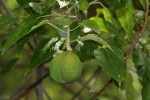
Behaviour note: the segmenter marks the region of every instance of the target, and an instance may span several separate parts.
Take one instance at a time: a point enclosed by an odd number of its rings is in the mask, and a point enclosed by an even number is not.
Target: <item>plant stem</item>
[[[47,70],[46,74],[45,72],[44,75],[41,75],[43,76],[34,82],[30,84],[26,83],[29,85],[25,87],[23,86],[22,86],[16,91],[12,97],[10,97],[10,100],[20,100],[21,96],[22,97],[32,89],[38,85],[38,84],[42,82],[42,80],[46,78],[49,74]]]
[[[53,27],[63,33],[67,33],[56,26],[49,22],[48,25],[52,26]]]
[[[11,11],[7,6],[3,0],[0,0],[0,4],[6,12],[7,13],[11,15]]]
[[[135,47],[135,46],[143,34],[146,28],[148,21],[149,7],[149,0],[146,0],[146,9],[145,18],[144,25],[141,31],[137,33],[137,34],[134,39],[131,45],[131,46],[126,53],[125,59],[127,62],[127,60],[131,55],[133,51],[133,50]]]
[[[101,70],[100,66],[98,69],[96,69],[92,76],[86,81],[78,92],[73,96],[71,100],[73,100],[78,96],[81,94],[81,93],[87,86],[97,74],[97,72],[98,74]]]
[[[67,51],[72,51],[72,49],[70,45],[70,11],[69,9],[67,13],[68,17],[68,23],[66,36],[66,45]]]
[[[39,83],[37,87],[36,86],[35,91],[37,99],[38,100],[43,100],[42,89],[42,83]],[[42,76],[42,66],[44,65],[42,65],[38,67],[37,70],[37,80],[41,78]]]
[[[111,84],[112,82],[113,84],[113,80],[111,79],[99,90],[96,94],[95,92],[95,96],[94,94],[90,99],[91,100],[95,100],[97,96],[98,96],[102,93],[103,93],[105,89],[109,87]]]

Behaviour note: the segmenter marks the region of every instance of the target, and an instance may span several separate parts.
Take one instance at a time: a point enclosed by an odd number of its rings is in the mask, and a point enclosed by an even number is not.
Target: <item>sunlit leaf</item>
[[[89,4],[87,0],[79,0],[79,4],[78,2],[79,6],[79,9],[82,10],[86,11],[88,9],[89,5]]]
[[[83,20],[81,24],[85,26],[86,27],[90,28],[91,29],[97,33],[100,33],[100,29],[96,22],[92,20]]]
[[[56,0],[59,4],[60,8],[62,8],[68,6],[70,2],[68,1],[66,1]]]
[[[114,25],[107,21],[99,17],[91,17],[90,19],[95,21],[100,28],[100,31],[108,33],[113,34],[119,35],[120,34],[118,30],[117,28],[116,30],[116,27]]]
[[[124,79],[125,75],[125,70],[124,57],[123,53],[119,48],[113,47],[112,46],[113,50],[113,53],[110,49],[106,48],[99,47],[99,48],[94,51],[95,56],[98,61],[99,65],[103,68],[106,73],[107,73],[112,77],[119,83]]]
[[[30,1],[29,6],[33,8],[32,9],[36,12],[40,14],[42,13],[42,9],[40,4],[35,2],[31,2]]]
[[[106,21],[112,24],[115,28],[119,30],[121,27],[120,28],[120,23],[112,16],[110,11],[106,8],[100,8],[102,9],[99,8],[95,11],[97,12],[97,16],[100,16],[98,15],[103,14]]]

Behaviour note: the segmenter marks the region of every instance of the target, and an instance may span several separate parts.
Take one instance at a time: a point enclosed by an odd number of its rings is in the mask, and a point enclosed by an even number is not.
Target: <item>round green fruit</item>
[[[82,70],[82,68],[80,60],[74,53],[67,51],[68,52],[63,52],[57,55],[52,59],[50,69],[50,75],[52,79],[60,83],[64,83],[73,82],[80,78]]]

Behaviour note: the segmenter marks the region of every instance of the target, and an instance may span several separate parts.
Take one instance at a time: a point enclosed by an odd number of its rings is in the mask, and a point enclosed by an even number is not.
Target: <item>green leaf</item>
[[[103,14],[106,21],[112,24],[115,28],[119,30],[121,27],[120,28],[120,23],[114,18],[113,17],[111,14],[111,12],[106,8],[102,8],[100,9],[99,7],[97,10],[96,8],[97,15],[95,16],[100,16],[98,15]]]
[[[31,32],[32,31],[44,25],[49,23],[49,21],[47,20],[42,20],[44,21],[40,21],[37,25],[35,25],[31,28]]]
[[[132,84],[133,83],[133,79],[131,74],[128,72],[126,72],[125,87],[126,85],[126,97],[127,99],[125,100],[135,100],[136,95],[135,92],[136,92]]]
[[[55,42],[57,42],[58,38],[54,38],[50,39],[48,38],[44,38],[46,39],[41,40],[39,44],[35,50],[30,62],[29,66],[27,68],[26,74],[31,70],[34,68],[35,68],[39,65],[47,60],[51,57],[52,57],[52,56],[54,53],[54,51],[52,47]]]
[[[37,20],[38,20],[39,16],[31,16],[29,17],[20,25],[13,30],[10,34],[10,35],[7,40],[3,47],[2,52],[3,55],[5,51],[9,49],[7,48],[9,48],[13,45],[20,39],[31,32],[32,27]]]
[[[4,65],[0,71],[0,76],[2,76],[11,70],[13,66],[17,63],[18,59],[19,58],[13,58],[15,59],[11,59],[11,60],[7,62],[8,63]]]
[[[144,9],[146,8],[146,0],[140,0],[140,2]]]
[[[86,19],[88,20],[83,20],[81,24],[85,26],[86,27],[90,28],[91,29],[97,33],[100,33],[100,29],[96,22],[92,20],[90,20]]]
[[[119,10],[117,10],[117,15],[120,22],[126,33],[126,37],[124,38],[129,38],[127,39],[132,40],[133,36],[134,36],[133,33],[133,29],[135,25],[134,13],[135,13],[132,3],[132,1],[130,2],[128,2],[125,7],[126,8],[123,8]]]
[[[60,8],[61,8],[65,7],[69,5],[70,1],[65,1],[57,0],[57,1],[59,4]]]
[[[18,52],[20,53],[22,49],[23,48],[25,43],[29,40],[30,36],[34,34],[36,31],[35,29],[37,29],[42,26],[49,23],[49,21],[48,20],[44,20],[40,22],[39,22],[37,25],[33,26],[31,30],[32,32],[29,34],[18,40],[16,44]],[[34,31],[33,32],[33,30],[34,30]]]
[[[18,3],[22,6],[23,6],[30,3],[31,2],[40,2],[40,0],[17,0]]]
[[[110,7],[116,10],[117,9],[119,9],[125,6],[127,0],[105,0],[109,5]]]
[[[99,37],[95,34],[88,34],[82,37],[80,37],[80,40],[83,41],[92,40],[101,44],[105,46],[106,47],[107,47],[111,50],[112,50],[110,46],[109,47],[109,43],[108,45],[107,42],[103,40],[103,39]]]
[[[70,26],[70,40],[72,41],[77,39],[78,37],[83,35],[83,32],[80,26],[77,21],[74,21]]]
[[[84,41],[82,46],[81,44],[76,45],[75,49],[74,50],[74,51],[80,59],[82,62],[89,60],[93,58],[94,58],[94,52],[93,52],[99,45],[100,44],[94,41],[90,41],[92,40],[88,41]]]
[[[108,33],[113,34],[119,35],[120,34],[118,30],[114,25],[107,21],[101,18],[97,17],[91,17],[90,20],[94,20],[100,28],[101,31],[104,32]]]
[[[38,15],[33,15],[29,17],[23,22],[22,23],[22,24],[18,26],[11,32],[9,37],[5,44],[4,45],[2,50],[2,54],[4,54],[5,51],[13,45],[19,40],[23,37],[25,36],[35,29],[43,25],[48,23],[48,20],[46,20],[40,21],[45,17],[40,17],[48,14],[49,14],[49,13],[51,10],[51,6],[49,6],[44,9],[42,14],[40,15],[42,16]],[[38,21],[37,25],[33,25],[37,22]]]
[[[29,5],[30,2],[40,2],[42,0],[17,0],[18,4],[22,7],[23,7],[25,11],[31,15],[36,14],[38,13],[31,7]]]
[[[0,18],[0,30],[1,30],[13,24],[17,21],[18,21],[18,18],[17,17],[13,17],[9,15],[1,15]]]
[[[142,100],[150,100],[150,83],[149,85],[150,81],[150,76],[149,78],[150,75],[149,74],[150,70],[146,69],[148,70],[145,70],[145,72],[142,78],[142,85],[143,87],[141,93],[142,91]],[[149,67],[149,66],[150,65],[146,66]]]
[[[36,12],[40,14],[42,13],[42,8],[40,4],[41,3],[31,2],[30,1],[29,6],[33,8],[32,9]]]
[[[89,4],[87,0],[79,0],[79,9],[82,10],[86,11],[89,7]]]
[[[112,77],[119,83],[124,79],[125,75],[125,70],[124,57],[123,53],[119,48],[113,47],[112,46],[113,52],[111,50],[107,48],[99,48],[94,51],[95,56],[98,61],[99,65],[103,68],[106,73],[107,73]]]
[[[16,46],[19,54],[20,52],[21,54],[22,48],[23,48],[25,43],[29,40],[30,36],[31,35],[27,35],[25,36],[19,40],[17,41]]]

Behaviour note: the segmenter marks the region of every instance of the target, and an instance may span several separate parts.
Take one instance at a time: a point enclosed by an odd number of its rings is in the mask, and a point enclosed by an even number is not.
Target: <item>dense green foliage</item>
[[[149,0],[0,0],[0,79],[0,100],[8,100],[9,98],[12,100],[51,100],[70,100],[72,97],[72,100],[95,100],[96,98],[99,100],[150,100],[150,24],[150,18],[148,15]]]

